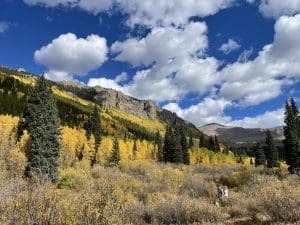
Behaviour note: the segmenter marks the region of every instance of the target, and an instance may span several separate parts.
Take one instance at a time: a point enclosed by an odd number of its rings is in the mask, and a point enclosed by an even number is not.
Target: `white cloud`
[[[260,12],[265,16],[270,18],[274,18],[276,19],[284,15],[292,16],[296,14],[296,13],[300,13],[300,1],[298,0],[261,0],[259,7]]]
[[[208,40],[206,34],[207,28],[206,23],[196,22],[189,24],[183,28],[167,27],[160,27],[152,29],[150,33],[145,38],[139,39],[134,38],[128,39],[123,42],[115,42],[111,48],[112,52],[117,53],[116,59],[124,62],[128,62],[134,66],[144,65],[148,66],[155,62],[157,64],[163,65],[169,63],[171,59],[183,58],[187,55],[199,55],[205,51],[208,46]]]
[[[240,120],[234,120],[229,116],[224,115],[224,109],[233,105],[229,101],[225,99],[221,99],[205,98],[203,101],[196,105],[191,106],[183,110],[177,103],[170,103],[164,106],[164,108],[176,113],[180,116],[192,122],[197,126],[201,126],[210,123],[218,123],[227,125],[232,126],[237,126],[247,128],[271,128],[277,126],[282,126],[284,123],[284,109],[282,108],[278,109],[274,111],[268,111],[262,114],[258,115],[254,117],[246,117]]]
[[[220,48],[218,49],[221,51],[225,54],[227,54],[231,53],[231,52],[236,50],[240,48],[242,46],[235,41],[236,40],[230,39],[226,42],[227,43],[222,44]]]
[[[151,68],[139,71],[134,76],[132,81],[126,87],[127,92],[136,97],[147,98],[158,101],[162,101],[180,98],[189,92],[205,93],[215,82],[215,73],[219,65],[218,61],[212,57],[206,57],[206,50],[208,46],[208,42],[206,33],[207,29],[206,24],[201,22],[191,22],[183,28],[167,27],[154,28],[146,37],[140,39],[132,38],[121,42],[117,42],[112,45],[111,50],[117,55],[115,59],[120,61],[127,62],[135,66],[147,66]]]
[[[248,61],[250,57],[253,53],[254,50],[251,46],[251,48],[244,50],[239,56],[237,60],[239,62],[244,63]]]
[[[185,1],[179,0],[162,0],[158,1],[150,0],[97,0],[22,0],[29,5],[41,5],[47,7],[52,7],[63,6],[73,8],[78,7],[92,14],[98,14],[113,9],[129,15],[127,22],[128,26],[141,25],[145,25],[149,27],[164,26],[168,26],[173,25],[177,26],[187,24],[190,18],[196,16],[205,17],[216,13],[221,10],[232,6],[238,0],[189,0]]]
[[[109,88],[124,92],[126,95],[125,89],[121,86],[120,86],[116,80],[104,78],[90,78],[87,85],[92,87],[99,86],[106,88]]]
[[[10,25],[8,22],[0,21],[0,33],[3,33],[9,29]]]
[[[208,97],[201,102],[196,105],[193,105],[185,109],[183,109],[176,103],[170,103],[162,107],[176,113],[183,118],[194,123],[195,125],[200,126],[204,124],[216,122],[219,123],[226,123],[231,121],[231,117],[227,116],[223,113],[225,108],[230,106],[231,102],[225,99],[220,98],[216,99]]]
[[[248,128],[271,128],[277,126],[282,126],[284,123],[284,110],[285,109],[281,108],[274,111],[268,111],[260,115],[253,117],[246,117],[240,120],[235,120],[231,121],[226,125],[238,126]]]
[[[223,83],[220,89],[220,95],[232,100],[239,100],[240,105],[245,106],[256,105],[267,100],[274,98],[281,94],[281,90],[284,85],[288,85],[292,83],[291,78],[295,79],[299,79],[300,75],[300,39],[296,38],[300,36],[300,14],[292,17],[282,17],[275,23],[275,34],[273,43],[264,47],[253,61],[248,61],[243,63],[237,62],[226,66],[220,73]]]
[[[49,70],[46,74],[49,79],[56,80],[72,79],[74,75],[84,76],[90,71],[98,68],[106,61],[108,49],[106,45],[106,39],[103,38],[97,35],[90,35],[86,38],[77,38],[76,34],[69,33],[68,34],[64,34],[55,39],[48,45],[43,47],[39,50],[35,51],[34,56],[36,62],[45,65]]]
[[[117,75],[115,79],[101,78],[90,78],[87,85],[92,87],[99,86],[106,88],[111,88],[116,90],[121,91],[126,94],[129,94],[126,89],[126,88],[121,86],[119,83],[126,81],[128,78],[128,74],[124,72],[120,73],[122,74]]]

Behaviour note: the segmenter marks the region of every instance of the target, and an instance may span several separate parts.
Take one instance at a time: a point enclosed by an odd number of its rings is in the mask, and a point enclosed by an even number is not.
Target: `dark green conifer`
[[[176,163],[183,163],[183,154],[182,150],[181,141],[180,129],[177,127],[174,132],[172,138],[172,148],[174,152],[174,157],[171,162]]]
[[[295,102],[293,98],[291,98],[289,103],[287,100],[285,107],[285,119],[284,134],[285,138],[284,142],[285,154],[286,163],[290,166],[288,168],[291,173],[295,173],[297,169],[300,169],[300,147],[299,140],[300,136],[299,119],[299,111]]]
[[[203,133],[201,133],[199,139],[199,147],[202,148],[206,147],[205,138]]]
[[[188,148],[190,148],[191,149],[194,145],[193,137],[194,136],[190,135],[188,146]]]
[[[118,166],[118,165],[120,161],[120,152],[118,138],[115,136],[113,144],[113,147],[111,156],[109,160],[109,166]]]
[[[133,149],[132,148],[133,155],[133,159],[136,160],[137,158],[137,147],[136,140],[134,140]]]
[[[174,156],[172,148],[172,140],[173,132],[171,127],[169,125],[166,129],[165,138],[164,137],[163,154],[163,158],[164,162],[171,162],[173,160]]]
[[[214,137],[210,136],[207,144],[207,148],[210,150],[215,151],[216,149],[215,150],[216,145],[215,147],[215,142]]]
[[[258,142],[257,145],[255,147],[255,166],[265,165],[266,159],[265,161],[265,156],[264,151],[262,147]]]
[[[266,135],[266,153],[267,165],[269,168],[278,167],[279,165],[278,157],[278,153],[276,148],[274,144],[273,138],[271,133],[270,130],[267,130]]]
[[[85,126],[86,131],[86,135],[88,139],[93,135],[95,139],[94,152],[92,153],[91,160],[91,166],[93,166],[96,162],[96,158],[100,144],[101,144],[102,135],[101,124],[101,120],[98,109],[96,104],[95,103],[93,110],[93,111],[88,121]]]
[[[190,164],[189,151],[187,140],[183,129],[182,127],[180,130],[180,140],[182,152],[183,162],[184,164],[188,165]],[[192,136],[191,137],[192,139]]]
[[[216,152],[220,152],[221,151],[219,142],[217,136],[218,135],[215,135],[215,139],[214,142],[215,146],[215,150]]]
[[[53,182],[57,181],[58,177],[57,169],[58,165],[59,154],[61,146],[60,137],[60,120],[58,116],[58,112],[55,99],[50,86],[43,75],[38,78],[35,86],[28,100],[27,107],[22,118],[20,119],[19,128],[19,134],[22,134],[24,129],[26,129],[30,136],[28,153],[26,153],[27,159],[27,165],[25,171],[25,176],[31,177],[33,173],[37,174],[41,178],[45,178],[49,179]]]

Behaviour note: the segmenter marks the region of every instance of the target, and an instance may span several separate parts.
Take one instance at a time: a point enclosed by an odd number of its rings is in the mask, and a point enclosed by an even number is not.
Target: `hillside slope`
[[[53,91],[57,100],[58,108],[63,125],[67,125],[73,127],[83,127],[83,123],[89,115],[93,104],[97,103],[102,106],[102,110],[101,114],[102,118],[104,131],[106,135],[113,135],[116,133],[120,134],[148,140],[153,140],[155,131],[160,130],[163,134],[167,124],[172,126],[177,125],[184,127],[187,135],[192,134],[196,137],[201,133],[194,125],[178,117],[176,114],[158,107],[152,101],[135,99],[120,92],[110,89],[99,87],[92,88],[75,82],[51,82]],[[36,76],[30,73],[4,67],[0,67],[0,113],[18,116],[23,112],[28,94],[29,94],[35,82]]]

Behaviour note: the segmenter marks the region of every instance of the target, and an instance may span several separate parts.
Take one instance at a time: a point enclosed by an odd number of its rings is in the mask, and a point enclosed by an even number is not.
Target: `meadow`
[[[0,147],[0,224],[7,225],[39,224],[56,225],[125,225],[134,224],[138,225],[149,224],[157,225],[166,224],[194,225],[199,224],[300,224],[300,177],[289,175],[284,165],[276,169],[256,168],[250,164],[222,163],[212,161],[190,165],[160,164],[146,157],[147,150],[136,159],[122,160],[118,167],[105,167],[105,163],[101,163],[101,154],[98,165],[91,168],[88,160],[74,161],[67,161],[75,152],[69,151],[77,146],[65,145],[69,150],[63,154],[70,154],[66,158],[62,153],[59,170],[60,180],[56,185],[46,180],[33,179],[29,180],[22,177],[26,160],[26,136],[17,144],[13,138],[15,118],[10,117],[12,121],[1,128]],[[227,186],[229,190],[229,198],[218,199],[216,195],[218,186]],[[72,134],[68,136],[81,140]],[[219,204],[215,204],[216,199]]]

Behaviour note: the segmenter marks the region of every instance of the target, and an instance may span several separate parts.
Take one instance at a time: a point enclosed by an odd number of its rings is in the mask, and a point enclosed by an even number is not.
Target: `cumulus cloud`
[[[284,15],[292,16],[296,14],[296,13],[300,13],[300,1],[298,0],[261,0],[259,7],[260,12],[266,17],[270,18],[274,18],[276,19]]]
[[[232,106],[231,102],[225,99],[214,99],[208,97],[198,104],[189,107],[183,110],[177,103],[170,103],[164,106],[164,108],[176,113],[180,116],[192,122],[197,126],[201,126],[210,123],[217,123],[224,124],[230,126],[235,126],[249,128],[271,128],[277,126],[282,126],[284,123],[284,109],[282,108],[278,109],[274,111],[268,111],[262,114],[260,114],[254,117],[245,117],[239,120],[235,120],[231,117],[224,114],[224,110],[229,107]]]
[[[132,82],[126,86],[126,90],[133,96],[143,98],[149,98],[157,101],[161,101],[178,99],[188,92],[205,93],[215,82],[216,77],[214,75],[220,63],[213,57],[206,57],[206,51],[208,46],[207,31],[207,27],[205,23],[201,22],[191,22],[183,28],[169,27],[163,27],[155,28],[145,37],[140,39],[132,38],[128,39],[123,42],[116,42],[112,45],[111,50],[116,55],[115,59],[123,62],[127,62],[134,66],[145,66],[150,68],[138,71],[134,76]]]
[[[143,25],[150,27],[163,26],[168,26],[173,25],[178,26],[183,25],[188,23],[190,18],[196,16],[205,17],[216,13],[221,10],[232,6],[238,0],[191,0],[187,1],[177,0],[162,0],[158,1],[148,0],[100,0],[102,1],[96,0],[22,0],[29,5],[40,5],[48,7],[64,6],[72,8],[77,7],[90,13],[97,14],[113,9],[120,11],[121,13],[129,15],[127,22],[128,26]]]
[[[0,33],[3,33],[9,29],[10,25],[8,22],[0,21]]]
[[[241,127],[250,128],[271,128],[277,126],[282,126],[284,123],[284,110],[285,109],[281,108],[274,111],[268,111],[260,115],[258,115],[254,117],[246,117],[240,120],[236,120],[230,121],[227,125],[237,126]]]
[[[239,100],[240,105],[245,106],[256,105],[264,101],[271,99],[280,95],[283,86],[291,84],[293,79],[299,79],[300,75],[300,66],[299,62],[300,58],[300,40],[297,38],[300,34],[300,15],[296,15],[292,17],[283,16],[275,23],[275,34],[273,43],[265,46],[259,53],[257,57],[252,61],[248,61],[243,63],[238,62],[228,65],[220,72],[220,76],[224,81],[220,89],[220,95],[232,100]]]
[[[36,62],[40,64],[44,65],[48,68],[48,72],[46,74],[47,78],[54,80],[59,80],[72,79],[73,75],[84,76],[89,72],[98,68],[106,61],[108,49],[106,43],[106,39],[101,37],[97,35],[90,35],[85,38],[77,38],[76,34],[68,33],[60,36],[47,45],[36,51],[35,50],[34,57]]]
[[[231,117],[225,115],[224,112],[225,108],[230,106],[231,102],[225,99],[221,98],[216,99],[209,97],[207,97],[201,102],[196,105],[193,105],[185,109],[183,109],[176,103],[170,103],[162,107],[176,113],[183,118],[194,123],[195,125],[200,126],[204,124],[216,122],[221,123],[227,123],[231,121]]]
[[[87,85],[92,87],[99,86],[106,88],[111,88],[116,90],[121,91],[126,94],[131,94],[127,92],[126,88],[120,85],[120,83],[126,81],[128,78],[128,74],[124,72],[120,73],[122,74],[117,75],[115,79],[101,78],[90,78]]]
[[[226,42],[227,43],[222,44],[220,48],[218,49],[221,51],[225,54],[227,54],[231,53],[231,52],[236,50],[240,48],[242,46],[235,41],[236,40],[230,39]]]

